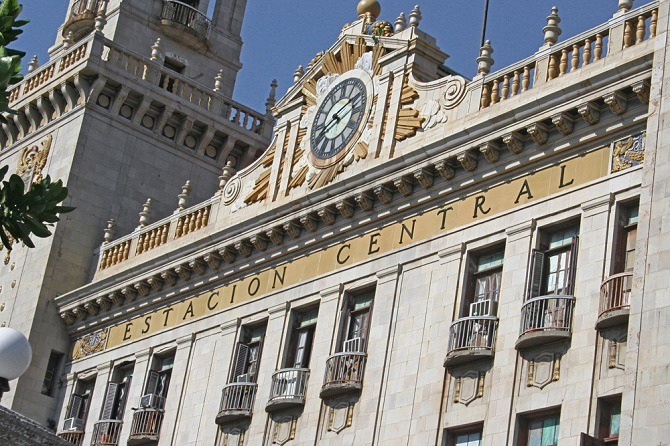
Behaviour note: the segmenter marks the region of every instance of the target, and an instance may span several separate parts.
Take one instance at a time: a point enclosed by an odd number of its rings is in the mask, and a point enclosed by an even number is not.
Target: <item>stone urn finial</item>
[[[478,68],[477,70],[479,74],[486,74],[490,73],[492,65],[494,64],[494,60],[491,56],[494,51],[491,45],[491,40],[486,40],[484,44],[480,49],[480,56],[477,58]]]
[[[273,79],[270,85],[271,88],[269,94],[265,104],[266,108],[266,115],[268,116],[272,116],[272,109],[274,106],[276,102],[276,90],[278,86],[277,80]]]
[[[359,17],[363,16],[371,18],[373,22],[380,15],[381,11],[381,6],[378,0],[360,0],[357,6],[357,13]]]
[[[95,18],[94,27],[95,31],[99,33],[103,31],[104,28],[107,23],[106,16],[106,8],[101,6],[97,13]]]
[[[222,170],[222,174],[219,177],[219,192],[222,193],[227,183],[234,174],[235,170],[232,165],[231,161],[228,161]]]
[[[69,31],[63,40],[63,48],[66,49],[70,47],[74,44],[74,35],[72,31]]]
[[[406,29],[407,25],[407,23],[404,12],[401,12],[396,20],[395,19],[394,26],[394,33],[398,33],[401,32]]]
[[[28,64],[27,71],[29,73],[33,72],[35,70],[39,67],[38,56],[36,55],[34,55]]]
[[[409,15],[409,23],[411,27],[418,28],[421,20],[422,20],[422,15],[420,10],[419,5],[415,5],[415,6],[412,10]]]
[[[542,30],[544,34],[544,40],[546,45],[552,45],[556,43],[562,31],[558,25],[561,20],[558,15],[558,9],[555,5],[554,7],[552,7],[550,15],[546,17],[547,24]]]
[[[219,70],[214,80],[214,91],[217,92],[221,91],[223,84],[223,79],[224,79],[223,75],[224,73],[222,68],[221,70]]]
[[[151,51],[150,60],[155,61],[163,61],[163,48],[162,43],[160,38],[157,38],[157,39],[151,47]]]
[[[304,74],[304,69],[302,65],[299,65],[293,74],[293,78],[294,84],[296,83],[301,79]]]
[[[140,219],[139,221],[140,227],[145,227],[150,221],[152,205],[152,201],[149,197],[143,206],[143,210],[139,213]]]
[[[181,193],[177,196],[179,197],[178,206],[180,211],[187,207],[191,200],[191,193],[192,187],[190,184],[190,180],[188,180],[182,187]]]
[[[104,230],[104,243],[109,243],[114,240],[114,238],[116,230],[116,224],[115,219],[111,219],[107,221],[107,226]]]
[[[627,12],[628,10],[632,9],[633,5],[633,0],[618,0],[618,9],[621,11]]]

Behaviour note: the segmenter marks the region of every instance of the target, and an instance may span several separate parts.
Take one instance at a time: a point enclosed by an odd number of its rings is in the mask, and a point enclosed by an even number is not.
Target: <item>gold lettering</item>
[[[126,324],[126,325],[123,338],[124,341],[131,339],[132,336],[130,331],[132,327],[133,323],[131,322],[130,322]]]
[[[450,206],[446,208],[437,212],[438,215],[442,214],[441,225],[440,230],[444,230],[446,227],[446,215],[448,211],[453,210],[453,207]]]
[[[187,309],[182,319],[183,320],[185,320],[188,315],[190,314],[190,317],[194,317],[193,304],[193,302],[189,302],[188,308]]]
[[[490,206],[487,210],[482,209],[484,204],[485,204],[486,198],[484,195],[479,195],[481,196],[477,196],[475,200],[475,204],[473,218],[477,218],[478,216],[478,210],[482,212],[482,214],[487,215],[491,210]]]
[[[210,295],[207,302],[207,306],[208,310],[212,311],[217,308],[219,302],[217,302],[213,305],[211,305],[212,299],[219,296],[219,291],[215,291],[210,294]]]
[[[174,311],[173,308],[168,308],[162,312],[165,315],[163,327],[166,327],[168,323],[168,320],[170,312]]]
[[[566,165],[562,165],[561,167],[560,180],[559,185],[559,189],[568,186],[572,185],[574,182],[574,178],[569,181],[566,184],[565,179],[565,171]]]
[[[525,195],[528,200],[533,198],[527,178],[526,180],[525,178],[522,186],[520,190],[514,203],[518,204],[522,195]]]
[[[402,225],[399,244],[403,244],[404,240],[404,235],[407,234],[410,240],[412,240],[414,236],[414,234],[416,219],[413,219],[411,223],[411,230],[406,226],[404,222],[400,224]]]
[[[272,289],[276,288],[278,278],[282,286],[284,285],[285,276],[286,270],[286,266],[285,265],[281,274],[281,276],[276,268],[274,271],[274,276]]]
[[[254,277],[250,282],[248,286],[248,293],[250,296],[254,296],[258,291],[260,287],[260,279],[257,278],[259,277]],[[253,290],[252,292],[252,288],[256,288]]]
[[[382,234],[378,232],[376,233],[370,234],[370,240],[369,244],[368,255],[371,255],[376,253],[380,251],[380,246],[379,248],[377,238]]]
[[[151,315],[150,315],[146,317],[144,321],[145,325],[146,328],[141,331],[142,334],[146,334],[150,329]]]
[[[352,245],[348,244],[344,244],[338,250],[336,259],[338,264],[342,265],[349,260],[350,256],[348,253],[346,256],[346,258],[342,259],[341,256],[342,252],[345,248],[350,249]]]

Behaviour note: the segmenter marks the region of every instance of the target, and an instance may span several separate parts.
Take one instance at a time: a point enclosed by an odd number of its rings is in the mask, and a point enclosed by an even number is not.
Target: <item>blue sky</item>
[[[242,53],[243,69],[239,74],[233,99],[262,111],[273,78],[279,81],[278,97],[282,95],[292,82],[292,74],[298,65],[307,65],[316,53],[331,46],[343,25],[356,19],[356,0],[249,0],[243,30],[244,48]],[[608,21],[616,11],[617,0],[490,0],[490,5],[487,38],[491,40],[494,50],[494,70],[502,68],[534,53],[543,43],[542,27],[546,25],[545,19],[553,5],[558,6],[562,30],[561,41]],[[419,2],[423,17],[420,28],[435,37],[440,48],[450,56],[446,63],[451,68],[469,77],[474,76],[480,40],[483,8],[486,0],[425,0]],[[25,32],[13,46],[28,53],[24,66],[33,54],[37,54],[42,63],[47,60],[47,50],[54,43],[57,27],[64,21],[68,0],[23,0],[24,11],[21,17],[32,21],[25,28]],[[382,7],[381,19],[393,22],[401,11],[407,16],[418,0],[380,0]],[[649,2],[637,0],[635,6],[640,6]]]

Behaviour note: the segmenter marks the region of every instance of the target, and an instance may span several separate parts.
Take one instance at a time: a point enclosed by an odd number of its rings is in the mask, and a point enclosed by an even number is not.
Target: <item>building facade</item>
[[[64,276],[62,288],[48,287],[32,300],[53,312],[49,325],[33,317],[34,328],[53,332],[42,349],[66,353],[65,382],[51,409],[61,437],[79,445],[504,445],[652,445],[668,443],[667,305],[663,296],[668,288],[668,148],[667,114],[669,1],[661,0],[639,6],[620,0],[608,22],[561,42],[558,11],[552,10],[543,29],[544,43],[535,54],[493,73],[491,44],[482,46],[476,78],[466,79],[443,66],[447,56],[422,28],[419,7],[391,23],[380,19],[378,2],[359,2],[359,19],[343,27],[338,40],[295,75],[295,83],[276,104],[272,92],[265,116],[225,100],[232,79],[217,74],[213,91],[189,81],[187,54],[210,51],[195,14],[207,5],[123,0],[99,9],[87,19],[74,5],[51,60],[17,87],[20,114],[5,128],[6,152],[18,157],[20,149],[45,140],[60,150],[59,137],[87,136],[61,160],[74,202],[101,185],[94,168],[120,144],[129,159],[111,171],[116,177],[87,223],[63,221],[43,249],[53,257],[40,281]],[[230,24],[242,21],[244,2],[219,2],[209,33],[222,26],[227,67],[235,73],[240,50]],[[164,33],[149,53],[137,42],[116,42],[115,29],[133,29],[133,17],[144,13],[156,19],[151,31]],[[46,363],[19,382],[11,403],[18,405],[37,397],[29,389],[53,369]],[[182,160],[199,180],[192,186],[157,164],[170,157]],[[174,29],[194,34],[187,49],[169,38]],[[19,250],[7,262],[35,262],[33,251]],[[130,172],[140,167],[162,179],[137,181]],[[76,249],[81,270],[62,264]],[[152,202],[129,202],[128,186]],[[94,126],[101,126],[100,146],[92,143]],[[78,127],[65,125],[69,115],[80,120]],[[88,252],[75,244],[88,237]],[[43,172],[59,173],[48,163]]]

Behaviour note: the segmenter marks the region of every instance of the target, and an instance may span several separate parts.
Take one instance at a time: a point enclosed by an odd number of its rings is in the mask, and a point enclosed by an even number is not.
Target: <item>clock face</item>
[[[368,86],[360,78],[352,76],[341,81],[334,85],[320,103],[311,126],[310,139],[312,158],[316,165],[322,165],[327,164],[329,160],[339,159],[338,154],[344,154],[346,149],[356,142],[362,131],[362,127],[365,123],[364,119],[367,115],[369,98]]]

